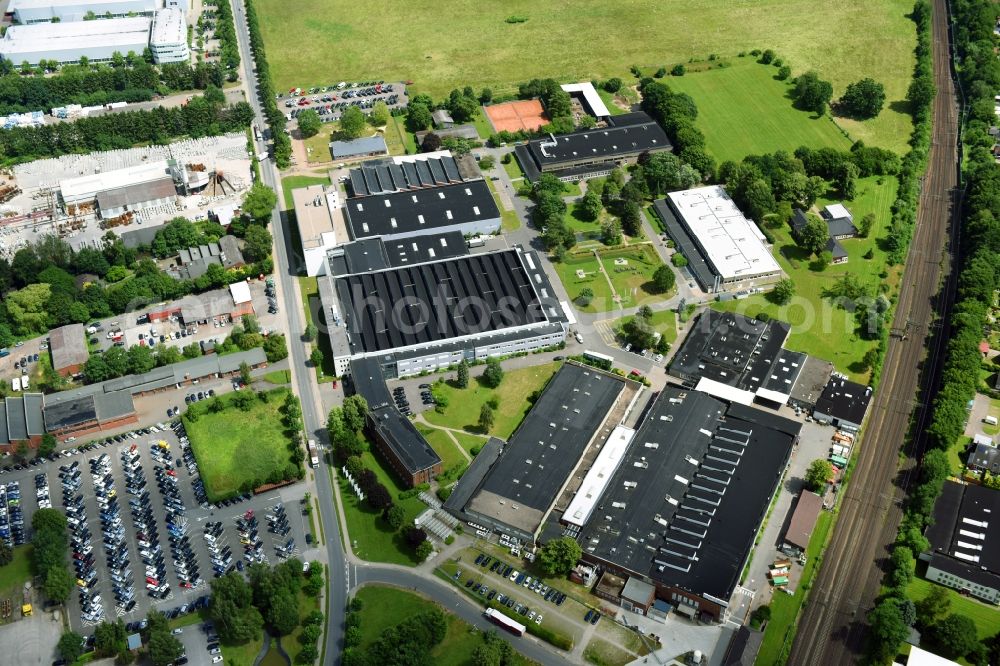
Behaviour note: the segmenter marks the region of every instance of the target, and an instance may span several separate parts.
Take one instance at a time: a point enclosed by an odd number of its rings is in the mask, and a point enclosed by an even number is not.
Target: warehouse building
[[[116,391],[108,393],[89,393],[68,399],[57,401],[50,401],[45,405],[44,414],[46,430],[58,438],[80,437],[99,432],[112,430],[139,422],[132,395],[129,391]]]
[[[337,189],[319,184],[292,190],[293,202],[307,276],[324,275],[326,255],[328,251],[347,240],[347,234],[343,218],[343,207],[338,204],[339,197]]]
[[[0,409],[0,453],[8,454],[16,451],[22,444],[36,449],[45,433],[42,413],[43,395],[39,393],[30,393],[17,397],[6,397]]]
[[[334,160],[347,160],[388,155],[388,148],[382,135],[377,135],[370,137],[366,137],[350,140],[340,140],[334,141],[329,144],[331,155]]]
[[[557,502],[568,487],[580,485],[584,467],[599,454],[636,394],[635,388],[626,391],[628,382],[621,377],[571,362],[563,365],[542,392],[523,421],[475,489],[464,489],[470,499],[458,510],[452,510],[455,517],[485,530],[495,531],[510,540],[533,547],[544,532],[557,537],[563,532],[553,511],[561,514]]]
[[[713,185],[670,193],[666,198],[654,201],[654,209],[681,253],[688,259],[688,268],[706,292],[734,291],[754,289],[778,281],[783,273],[772,255],[766,238],[754,222],[747,219],[721,186]]]
[[[175,272],[178,278],[193,280],[205,274],[210,265],[218,265],[227,270],[243,266],[245,262],[239,247],[238,241],[235,236],[226,235],[215,241],[201,245],[180,250],[177,258],[178,268]]]
[[[460,183],[472,180],[482,180],[482,175],[474,159],[468,155],[454,158],[449,151],[440,151],[435,153],[395,157],[390,160],[376,160],[349,171],[347,184],[349,193],[353,197],[387,194],[408,190],[415,190]]]
[[[429,482],[442,471],[442,461],[413,423],[396,409],[380,366],[377,360],[360,358],[351,362],[351,382],[355,392],[365,398],[369,409],[367,417],[366,430],[381,457],[386,460],[395,473],[410,487]]]
[[[564,342],[568,321],[543,270],[541,261],[534,252],[516,248],[493,253],[463,256],[386,269],[320,279],[319,291],[337,375],[348,375],[352,358],[377,356],[387,377],[406,376],[450,366],[464,359],[470,361],[555,346]],[[387,248],[396,242],[382,239]]]
[[[782,549],[787,555],[797,556],[807,550],[812,533],[823,506],[823,499],[815,493],[804,490],[799,494],[796,506],[784,535]]]
[[[926,578],[937,583],[992,604],[1000,604],[1000,523],[991,516],[1000,513],[1000,491],[977,485],[967,485],[947,480],[935,505],[933,521],[924,534],[930,544],[930,549],[919,557],[928,563]]]
[[[640,156],[671,150],[672,146],[664,131],[653,119],[642,112],[607,117],[608,127],[582,130],[559,136],[551,135],[546,139],[536,139],[515,147],[515,154],[528,180],[534,182],[544,173],[553,173],[563,181],[573,181],[608,175],[616,167],[636,163]]]
[[[438,233],[397,239],[387,242],[378,237],[349,242],[338,246],[328,252],[326,273],[332,276],[356,274],[414,265],[439,260],[464,256],[469,253],[468,245],[462,234],[456,231]]]
[[[626,455],[608,484],[580,537],[584,559],[623,579],[636,579],[654,587],[656,598],[672,605],[677,612],[702,621],[721,622],[727,620],[729,601],[736,587],[801,428],[800,423],[735,403],[729,403],[701,392],[668,386],[656,397],[639,426]]]
[[[866,414],[872,393],[871,388],[848,380],[846,376],[839,373],[833,373],[828,383],[813,410],[812,416],[820,423],[828,423],[843,429],[854,431],[859,430]]]
[[[177,193],[170,167],[166,161],[162,160],[136,166],[61,180],[59,184],[60,197],[68,215],[83,214],[97,210],[104,219],[116,217],[127,211],[135,211],[176,202]],[[91,20],[88,24],[105,22]]]
[[[790,324],[777,320],[761,321],[738,314],[708,309],[701,313],[671,362],[669,373],[698,390],[726,400],[746,405],[757,402],[771,406],[785,405],[790,400],[802,369],[808,356],[782,348],[790,330]]]
[[[157,0],[11,0],[6,12],[13,17],[14,23],[25,24],[48,22],[54,19],[65,22],[83,21],[90,13],[101,18],[119,18],[140,15],[151,16],[157,8]]]
[[[348,232],[352,240],[379,236],[388,239],[454,230],[466,235],[494,234],[499,231],[501,224],[500,211],[485,181],[480,180],[437,187],[428,190],[406,191],[349,199],[343,208]]]
[[[156,12],[153,21],[149,44],[154,60],[158,64],[177,62],[187,63],[190,59],[190,52],[188,44],[187,24],[185,12],[181,8],[167,7]]]
[[[109,62],[115,52],[126,56],[130,51],[140,56],[149,44],[152,19],[141,16],[88,21],[72,21],[10,26],[0,40],[0,57],[9,61],[16,67],[25,62],[34,67],[42,60],[64,64],[76,64],[84,56],[92,63]]]
[[[199,323],[206,324],[210,320],[238,321],[245,315],[255,314],[249,285],[244,281],[231,284],[228,288],[213,290],[197,295],[189,295],[176,301],[151,308],[147,313],[150,322],[159,322],[176,316],[185,326]]]
[[[53,369],[63,377],[78,374],[88,359],[89,355],[84,327],[82,324],[69,324],[50,331],[49,338],[49,343]]]

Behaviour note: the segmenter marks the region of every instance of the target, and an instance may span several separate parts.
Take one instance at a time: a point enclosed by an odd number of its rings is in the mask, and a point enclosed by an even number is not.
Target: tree
[[[404,539],[410,547],[415,549],[422,543],[427,540],[427,534],[423,529],[412,526],[408,526],[403,528],[402,532]]]
[[[318,346],[314,346],[310,354],[310,360],[313,366],[318,368],[322,366],[323,361],[324,357],[322,350]]]
[[[344,424],[352,431],[357,432],[364,426],[368,411],[368,406],[366,401],[363,396],[356,394],[346,397],[343,403],[343,412]]]
[[[582,555],[582,549],[575,539],[568,537],[562,537],[550,541],[542,547],[539,556],[539,561],[546,574],[562,576],[568,574]]]
[[[671,68],[670,72],[672,76],[684,76],[686,72],[686,68],[685,68],[684,64],[680,63],[675,65]]]
[[[366,490],[366,500],[372,508],[378,511],[385,511],[393,504],[391,495],[383,484],[377,482]]]
[[[463,359],[458,365],[456,377],[456,384],[458,388],[467,388],[469,381],[469,367],[467,362]]]
[[[399,529],[402,525],[405,519],[405,512],[402,506],[392,504],[385,512],[384,516],[387,523],[394,529]]]
[[[32,516],[31,523],[32,529],[36,532],[48,531],[50,530],[64,535],[67,526],[66,517],[62,512],[56,509],[46,508],[39,508]]]
[[[763,51],[760,57],[759,62],[763,64],[771,64],[774,60],[776,56],[775,52],[771,49],[767,49]]]
[[[771,298],[777,305],[785,305],[791,300],[795,292],[795,287],[794,283],[791,279],[785,278],[776,283],[771,293]]]
[[[42,587],[47,597],[52,601],[61,602],[65,601],[69,598],[74,586],[74,580],[65,565],[61,563],[49,568]]]
[[[429,132],[424,137],[421,147],[421,152],[434,152],[441,149],[442,145],[442,140],[440,136],[434,132]]]
[[[114,622],[102,622],[94,629],[94,643],[95,657],[110,657],[127,652],[127,632],[124,624],[120,619]]]
[[[673,271],[667,265],[662,265],[657,268],[652,277],[653,286],[657,293],[665,293],[674,288],[676,281],[676,277]]]
[[[671,262],[674,266],[679,268],[684,267],[688,265],[688,261],[684,255],[680,252],[675,252],[671,257]]]
[[[272,235],[264,225],[249,225],[246,230],[243,237],[244,243],[243,254],[247,261],[252,262],[260,262],[272,256]]]
[[[932,641],[946,657],[953,659],[963,657],[972,651],[978,641],[976,626],[972,619],[964,615],[953,613],[931,627],[930,632]]]
[[[495,416],[493,408],[488,403],[484,403],[481,408],[479,418],[479,427],[482,433],[488,433],[493,427],[495,420]]]
[[[374,105],[369,115],[369,122],[375,126],[385,126],[389,121],[390,116],[388,108],[384,101],[377,101]]]
[[[608,92],[613,93],[617,93],[622,87],[623,83],[621,79],[617,77],[612,77],[605,81],[602,87]]]
[[[814,491],[820,491],[833,479],[833,471],[831,463],[825,459],[816,459],[811,463],[807,469],[805,477],[805,483],[807,487]]]
[[[498,359],[492,357],[487,359],[486,364],[486,368],[483,373],[482,378],[485,385],[490,388],[498,388],[502,381],[504,376],[504,372]]]
[[[885,101],[885,91],[883,85],[870,78],[865,78],[848,85],[843,95],[839,101],[839,105],[849,114],[855,117],[864,119],[876,117],[882,109]]]
[[[825,250],[830,238],[828,225],[824,220],[817,216],[812,214],[807,214],[807,223],[797,231],[797,241],[800,247],[817,256],[818,256]]]
[[[127,353],[128,359],[128,372],[131,374],[141,374],[152,370],[156,364],[153,352],[149,347],[140,345],[134,345],[128,349]]]
[[[575,298],[576,303],[582,307],[587,307],[592,301],[594,297],[594,291],[589,287],[584,287],[580,292],[576,299]]]
[[[832,85],[827,81],[821,80],[816,72],[810,71],[801,75],[796,79],[793,94],[796,104],[800,108],[814,112],[818,115],[825,114],[833,92]]]
[[[150,633],[148,643],[149,657],[154,666],[167,666],[181,657],[184,653],[184,646],[175,636],[170,633],[169,629],[164,629]]]
[[[420,561],[426,560],[434,550],[432,542],[430,540],[426,540],[416,547],[415,554]]]
[[[300,133],[303,139],[307,139],[317,135],[320,131],[322,122],[319,115],[315,109],[307,108],[299,113],[297,120]]]
[[[41,442],[38,448],[38,455],[41,457],[46,457],[55,451],[58,443],[55,437],[49,433],[46,433],[42,438]]]
[[[636,315],[625,322],[622,327],[622,332],[625,339],[634,347],[638,349],[647,349],[654,344],[656,337],[655,332],[647,319],[643,317]]]
[[[915,568],[916,562],[913,554],[908,547],[897,544],[894,548],[890,560],[890,566],[892,586],[899,589],[905,588],[911,581],[915,573]]]
[[[348,139],[355,139],[361,137],[366,128],[366,120],[362,111],[358,108],[354,106],[349,106],[343,112],[340,119],[340,133]]]
[[[576,207],[578,216],[587,221],[595,221],[599,216],[603,207],[600,195],[595,191],[588,189],[587,193],[577,202]]]
[[[318,329],[314,324],[310,322],[306,327],[304,333],[304,340],[308,342],[313,342],[316,338],[318,333]]]
[[[427,129],[432,123],[432,115],[427,105],[415,102],[411,102],[407,111],[406,126],[409,131],[416,132]]]
[[[265,338],[263,348],[268,362],[273,363],[283,359],[288,356],[287,344],[283,335],[272,334]]]
[[[887,662],[895,656],[900,645],[909,634],[909,628],[904,619],[898,600],[892,597],[886,597],[870,612],[868,618],[871,628],[871,633],[869,639],[869,649],[874,662],[880,663]]]
[[[907,99],[915,113],[926,113],[925,109],[929,107],[936,93],[936,88],[934,83],[932,74],[925,73],[915,77],[908,87],[907,95]]]
[[[947,614],[950,608],[951,600],[950,594],[947,589],[939,585],[931,585],[926,595],[916,603],[916,612],[917,624],[922,630],[926,630],[937,622],[939,618]]]
[[[776,77],[779,80],[783,81],[788,79],[791,75],[792,71],[790,66],[786,65],[782,65],[778,70]]]
[[[298,606],[297,601],[288,588],[278,588],[268,601],[266,612],[266,618],[271,631],[278,636],[288,635],[298,626]]]
[[[858,232],[861,237],[867,238],[873,228],[876,221],[875,213],[867,213],[860,221],[858,227]]]
[[[256,182],[248,191],[243,200],[242,211],[253,219],[259,221],[264,221],[268,219],[277,203],[277,196],[273,190],[260,182]]]
[[[73,631],[69,631],[62,634],[57,644],[57,649],[63,659],[70,663],[74,662],[83,654],[84,638],[79,634]]]
[[[612,219],[601,225],[601,239],[604,244],[608,246],[616,246],[621,244],[623,239],[622,232],[622,228],[620,222]]]

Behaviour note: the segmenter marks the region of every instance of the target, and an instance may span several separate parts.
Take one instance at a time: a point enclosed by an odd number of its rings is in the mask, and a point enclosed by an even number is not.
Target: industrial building
[[[8,454],[16,451],[19,446],[26,445],[35,448],[40,443],[45,431],[42,415],[43,395],[39,393],[28,393],[18,397],[5,397],[0,408],[0,453]]]
[[[185,11],[176,7],[167,7],[156,12],[153,20],[149,46],[155,62],[159,64],[177,62],[189,63],[190,55]]]
[[[806,551],[819,515],[823,507],[823,499],[815,493],[805,490],[799,494],[794,511],[785,532],[781,549],[787,554],[796,556]]]
[[[337,375],[349,374],[352,358],[377,356],[386,376],[405,376],[447,367],[464,359],[469,361],[554,346],[564,342],[568,321],[545,274],[540,260],[534,252],[516,248],[493,253],[455,257],[409,265],[320,279],[319,290]],[[382,238],[387,248],[396,242]]]
[[[410,421],[397,410],[384,378],[381,367],[377,360],[361,358],[351,362],[351,382],[355,392],[364,397],[368,405],[366,430],[380,455],[409,487],[429,482],[442,471],[442,461],[423,436]]]
[[[193,280],[205,274],[210,265],[218,265],[227,270],[241,267],[245,263],[236,237],[227,235],[215,241],[198,246],[183,249],[179,251],[177,259],[178,268],[173,272],[178,278]]]
[[[441,186],[426,190],[404,191],[349,199],[343,208],[348,232],[352,240],[379,236],[386,239],[455,230],[467,235],[493,234],[499,231],[501,224],[500,211],[485,181],[480,180]]]
[[[845,375],[833,373],[825,389],[815,405],[812,416],[820,423],[828,423],[843,429],[854,431],[859,430],[866,414],[872,393],[871,388],[848,380]]]
[[[680,613],[701,621],[726,621],[729,600],[736,587],[801,428],[797,422],[736,403],[729,403],[698,391],[668,386],[657,396],[638,427],[628,451],[612,475],[579,537],[585,560],[630,581],[634,578],[655,588],[655,598],[668,602]],[[635,609],[633,603],[622,600],[624,607]]]
[[[293,203],[307,275],[314,276],[324,274],[326,253],[337,245],[346,241],[346,228],[343,221],[343,208],[338,205],[339,196],[336,188],[319,185],[313,185],[292,190]]]
[[[157,8],[157,0],[11,0],[6,11],[16,23],[24,25],[33,23],[48,22],[57,19],[62,22],[72,22],[83,21],[90,14],[102,18],[118,18],[139,15],[152,15]]]
[[[466,182],[472,180],[482,180],[482,174],[473,158],[469,155],[454,157],[447,150],[434,153],[395,157],[390,160],[379,160],[370,162],[349,171],[347,183],[351,197],[363,197],[371,195],[387,194],[408,190],[416,190]]]
[[[137,166],[64,179],[59,184],[59,193],[63,205],[69,214],[85,214],[97,211],[103,219],[111,219],[129,211],[135,211],[176,202],[177,194],[172,170],[165,159]],[[86,23],[99,23],[105,21],[91,21]]]
[[[977,485],[966,485],[952,481],[945,481],[942,492],[936,503],[932,523],[924,532],[931,548],[919,556],[929,564],[925,578],[991,604],[1000,604],[1000,523],[991,516],[1000,513],[1000,491]]]
[[[824,207],[821,219],[827,223],[829,237],[825,250],[831,254],[831,264],[842,264],[848,261],[848,253],[839,241],[856,237],[858,232],[853,223],[853,219],[849,211],[841,204],[835,204]],[[790,222],[793,230],[796,234],[801,232],[808,223],[808,215],[800,209],[795,209]]]
[[[721,186],[713,185],[670,193],[666,198],[654,201],[654,209],[662,221],[668,234],[688,261],[688,268],[706,292],[754,289],[781,279],[781,268],[773,257],[766,238],[754,222],[747,219]]]
[[[474,460],[472,466],[480,468],[469,480],[463,477],[455,491],[468,498],[461,506],[447,506],[455,517],[486,530],[493,530],[516,542],[533,547],[537,541],[560,536],[564,529],[557,522],[567,504],[556,507],[565,489],[570,488],[569,497],[581,485],[588,464],[612,446],[613,434],[637,393],[634,383],[591,367],[569,362],[564,364],[544,389],[523,421],[486,472],[481,469],[486,461]],[[479,481],[474,488],[469,487],[478,475]]]
[[[642,112],[607,117],[607,127],[582,130],[559,136],[550,135],[548,139],[538,139],[516,146],[515,154],[528,180],[534,182],[544,173],[553,173],[562,180],[569,181],[583,180],[608,175],[615,167],[637,163],[639,156],[671,150],[672,146],[665,132],[653,119]]]
[[[53,369],[63,377],[80,373],[89,356],[84,325],[75,323],[63,326],[52,330],[49,335],[49,349],[51,356]]]
[[[338,246],[328,251],[326,273],[332,276],[356,274],[414,265],[432,261],[464,256],[469,253],[468,245],[462,234],[455,231],[396,239],[386,242],[378,237],[349,242]]]
[[[42,60],[64,64],[78,63],[83,56],[93,63],[110,61],[115,52],[126,56],[130,51],[140,56],[149,45],[152,19],[142,16],[88,21],[71,21],[10,26],[0,40],[0,57],[9,61],[16,67],[25,62],[34,67]]]
[[[612,115],[592,83],[588,81],[579,83],[561,85],[561,89],[569,94],[571,97],[579,102],[584,111],[598,120],[604,122],[610,120]]]
[[[186,326],[201,323],[206,323],[210,320],[238,321],[245,315],[255,314],[249,285],[242,281],[231,284],[228,288],[213,290],[197,295],[189,295],[176,301],[151,308],[147,311],[150,322],[162,321],[175,316]]]
[[[332,141],[329,145],[331,155],[334,160],[345,160],[388,155],[388,148],[382,135],[377,135],[370,137],[366,137],[350,140],[340,140]]]

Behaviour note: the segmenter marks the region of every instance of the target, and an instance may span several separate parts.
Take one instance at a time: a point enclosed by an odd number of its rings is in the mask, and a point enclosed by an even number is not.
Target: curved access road
[[[948,249],[956,250],[960,208],[958,134],[959,117],[958,100],[950,66],[950,41],[946,0],[933,0],[933,61],[937,94],[934,104],[933,144],[920,198],[916,228],[905,267],[892,330],[908,332],[890,339],[879,388],[873,400],[854,472],[841,503],[839,519],[802,615],[788,664],[845,664],[855,662],[864,653],[867,630],[866,613],[873,608],[902,513],[902,502],[922,451],[933,391],[937,385],[948,332],[948,315],[953,297],[955,277]],[[898,455],[912,426],[911,455],[901,467]]]

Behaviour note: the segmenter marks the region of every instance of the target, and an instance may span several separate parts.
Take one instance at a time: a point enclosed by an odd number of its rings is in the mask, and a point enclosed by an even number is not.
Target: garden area
[[[470,369],[471,377],[467,388],[458,388],[453,381],[439,381],[434,384],[435,395],[445,396],[446,406],[424,412],[423,416],[430,424],[481,434],[479,423],[482,407],[493,399],[497,401],[493,426],[488,434],[505,439],[509,438],[531,407],[531,397],[541,390],[559,367],[558,361],[545,364],[506,371],[498,388],[488,388],[477,376],[477,365]]]
[[[673,292],[656,293],[652,281],[656,269],[663,265],[653,247],[647,243],[630,246],[598,250],[577,250],[567,253],[563,260],[553,264],[564,286],[578,309],[584,312],[606,312],[620,307],[626,308],[669,298]],[[614,294],[619,296],[620,302],[615,303]],[[588,299],[585,290],[590,289]]]
[[[216,502],[265,484],[296,477],[302,466],[292,462],[290,449],[293,445],[292,434],[295,430],[288,428],[286,400],[293,395],[286,389],[280,388],[258,395],[249,390],[230,393],[189,407],[183,419],[201,475],[209,501]]]
[[[795,286],[794,297],[788,305],[779,305],[772,301],[770,294],[757,294],[744,299],[713,303],[712,308],[738,312],[751,316],[762,314],[791,323],[792,329],[785,346],[791,350],[807,353],[834,363],[835,367],[855,381],[867,383],[871,373],[862,365],[865,354],[876,345],[876,341],[861,338],[856,331],[856,318],[853,313],[832,304],[828,294],[845,275],[853,276],[859,283],[874,292],[887,288],[889,296],[896,292],[901,266],[887,267],[887,256],[881,242],[887,232],[898,181],[889,177],[871,177],[858,180],[856,198],[846,203],[856,222],[869,213],[875,213],[875,222],[867,238],[856,238],[840,241],[850,257],[847,264],[829,265],[819,270],[815,261],[793,239],[788,225],[767,230],[774,238],[774,256]],[[838,201],[821,197],[816,205],[820,207]]]
[[[31,544],[11,548],[13,558],[10,563],[0,567],[0,601],[11,600],[13,607],[17,608],[20,603],[24,583],[32,580],[32,571]],[[12,617],[16,619],[21,615],[16,612]]]
[[[660,310],[652,312],[652,316],[647,319],[647,322],[652,329],[654,333],[659,333],[666,342],[671,345],[676,341],[678,333],[677,328],[677,313],[673,310]],[[635,316],[628,316],[615,320],[612,324],[612,329],[620,336],[624,335],[622,332],[628,323],[634,320]]]

